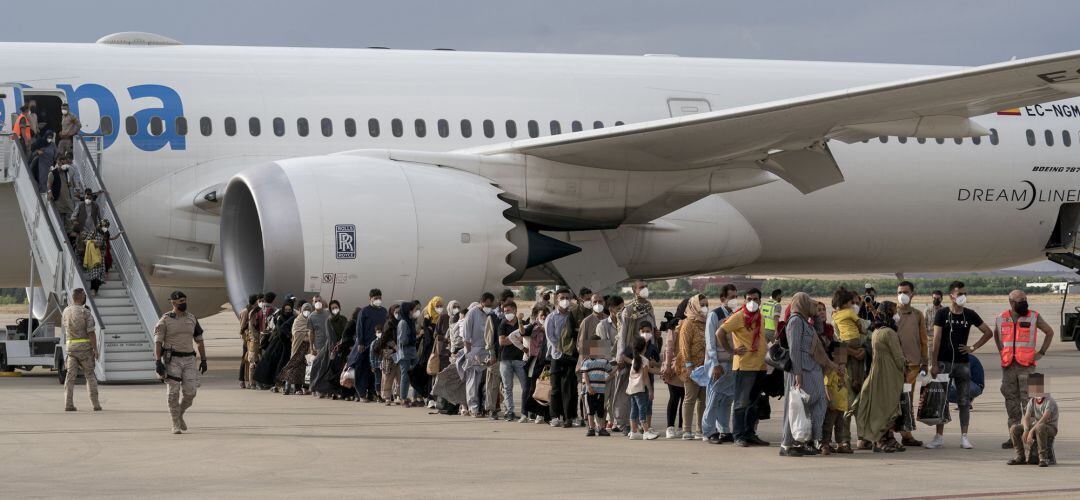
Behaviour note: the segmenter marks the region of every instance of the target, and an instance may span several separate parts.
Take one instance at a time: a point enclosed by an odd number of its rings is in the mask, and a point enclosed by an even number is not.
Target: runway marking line
[[[1080,488],[1064,488],[1060,489],[1013,491],[991,492],[942,495],[934,495],[894,498],[889,500],[935,500],[952,499],[975,498],[998,497],[1018,496],[1038,494],[1065,493],[1080,492]]]

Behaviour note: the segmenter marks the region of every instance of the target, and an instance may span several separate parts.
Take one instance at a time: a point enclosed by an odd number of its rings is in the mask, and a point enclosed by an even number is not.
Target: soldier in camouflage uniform
[[[100,411],[99,395],[95,371],[95,360],[99,358],[93,315],[86,305],[86,294],[82,288],[77,288],[72,293],[72,303],[63,310],[61,323],[67,338],[67,356],[65,360],[66,375],[65,379],[66,411],[76,411],[73,401],[73,394],[76,377],[81,369],[87,383],[87,387],[94,411]]]

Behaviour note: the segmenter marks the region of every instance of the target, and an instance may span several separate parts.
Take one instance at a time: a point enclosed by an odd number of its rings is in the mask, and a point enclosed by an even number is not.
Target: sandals
[[[874,444],[872,448],[874,453],[878,453],[882,452],[887,453],[893,453],[897,451],[896,447],[891,442],[887,442],[882,445]]]
[[[854,452],[851,447],[850,443],[841,443],[837,445],[835,452],[838,454],[851,454]]]

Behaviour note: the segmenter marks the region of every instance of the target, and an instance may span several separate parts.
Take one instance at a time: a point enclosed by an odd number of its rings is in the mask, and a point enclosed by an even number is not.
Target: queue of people
[[[944,430],[950,420],[947,407],[934,420],[934,436],[925,444],[913,435],[921,397],[915,387],[947,376],[956,393],[962,449],[973,448],[968,436],[972,388],[972,354],[993,339],[1000,354],[1008,419],[1006,447],[1018,453],[1010,463],[1052,464],[1052,440],[1057,431],[1057,405],[1042,389],[1045,377],[1033,370],[1052,342],[1053,330],[1028,304],[1022,290],[1009,294],[1009,306],[990,327],[967,304],[964,283],[954,281],[948,289],[949,306],[940,305],[945,294],[934,292],[934,308],[921,312],[912,307],[916,287],[906,280],[898,283],[896,301],[878,301],[871,288],[862,296],[842,288],[833,293],[831,315],[826,305],[799,291],[784,306],[782,292],[739,291],[730,284],[721,289],[715,309],[705,294],[693,294],[658,322],[645,282],[634,282],[631,299],[563,289],[542,297],[529,312],[519,310],[513,292],[485,293],[465,308],[456,300],[403,301],[384,307],[381,290],[370,290],[368,304],[346,316],[337,300],[286,298],[279,307],[274,293],[253,296],[240,314],[245,353],[240,371],[240,387],[324,398],[429,408],[438,413],[584,429],[587,437],[622,435],[634,440],[675,439],[746,447],[771,445],[757,434],[760,421],[771,418],[770,398],[786,396],[780,456],[849,454],[859,450],[893,454],[911,447],[945,447]],[[652,426],[652,408],[658,381],[667,385],[666,430]],[[982,336],[969,339],[972,327]]]

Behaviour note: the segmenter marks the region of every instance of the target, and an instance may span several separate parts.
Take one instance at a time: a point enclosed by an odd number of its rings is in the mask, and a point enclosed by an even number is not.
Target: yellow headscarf
[[[431,319],[433,322],[437,322],[439,318],[439,314],[436,310],[436,305],[443,302],[442,296],[434,296],[428,303],[423,312],[424,317]]]

